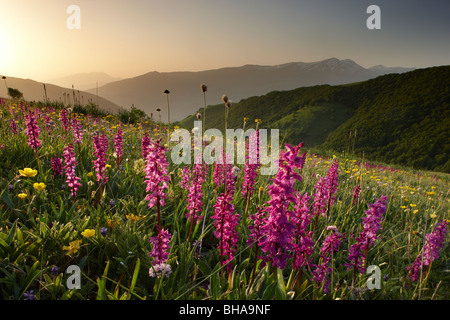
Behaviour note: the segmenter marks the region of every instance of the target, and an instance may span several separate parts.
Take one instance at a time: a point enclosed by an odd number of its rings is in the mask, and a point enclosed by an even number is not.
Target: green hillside
[[[255,127],[254,119],[261,119],[263,128],[278,128],[285,142],[294,144],[303,141],[307,147],[317,147],[325,150],[338,152],[347,151],[349,147],[349,133],[357,131],[356,139],[351,144],[354,154],[363,155],[367,158],[391,164],[398,164],[421,169],[450,172],[450,136],[450,65],[417,70],[401,74],[389,74],[366,81],[345,85],[333,86],[325,85],[300,88],[288,91],[275,91],[263,96],[246,98],[237,103],[233,103],[229,113],[228,128],[242,127],[244,117],[250,118],[245,128]],[[224,129],[224,105],[208,106],[206,116],[206,127]],[[181,126],[191,128],[195,119],[194,114],[180,122]]]

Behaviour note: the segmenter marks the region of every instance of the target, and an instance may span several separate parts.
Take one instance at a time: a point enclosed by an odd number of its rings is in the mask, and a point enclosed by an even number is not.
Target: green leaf
[[[104,272],[101,278],[102,279],[97,278],[98,292],[97,296],[97,300],[105,300],[107,299],[106,282],[106,278],[108,273],[109,265],[109,261],[107,261],[106,268],[105,266]]]
[[[9,196],[8,193],[4,192],[3,192],[1,196],[10,209],[14,209],[14,205]]]
[[[19,220],[15,220],[10,230],[10,232],[5,240],[8,245],[11,245],[15,235],[17,226],[17,221]]]
[[[136,264],[132,279],[131,285],[129,291],[129,295],[128,295],[129,297],[131,293],[133,293],[138,277],[140,269],[140,258],[138,258]]]
[[[0,237],[0,249],[1,249],[7,254],[9,254],[10,253],[12,249],[8,243],[7,243],[2,239]]]
[[[286,300],[287,297],[286,292],[286,287],[284,281],[282,270],[283,269],[277,268],[277,278],[276,295],[277,299],[282,300]]]
[[[199,260],[197,264],[200,270],[204,276],[211,274],[211,267],[205,261],[201,260]]]
[[[275,293],[277,285],[277,283],[273,282],[265,289],[262,298],[262,300],[271,300],[275,297]]]

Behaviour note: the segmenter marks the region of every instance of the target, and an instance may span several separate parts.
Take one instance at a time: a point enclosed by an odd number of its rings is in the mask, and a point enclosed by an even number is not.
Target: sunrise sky
[[[329,58],[350,59],[365,67],[381,64],[386,66],[425,67],[450,64],[450,1],[446,0],[370,0],[222,0],[126,0],[27,0],[0,0],[0,74],[43,81],[80,72],[104,72],[116,77],[132,77],[152,71],[196,71],[248,64],[271,65],[297,61],[310,62]],[[366,26],[367,15],[366,10],[371,3],[381,7],[381,30],[369,30]],[[66,22],[70,14],[65,12],[70,5],[80,6],[81,30],[67,29]]]

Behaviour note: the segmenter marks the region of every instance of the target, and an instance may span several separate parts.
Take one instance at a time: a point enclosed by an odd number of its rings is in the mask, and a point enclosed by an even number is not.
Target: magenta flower
[[[11,119],[10,124],[11,132],[15,135],[17,135],[17,125],[14,119]]]
[[[147,134],[145,133],[142,137],[141,141],[141,145],[142,155],[143,159],[146,159],[148,151],[147,151],[151,141]]]
[[[184,166],[181,172],[181,178],[180,185],[182,189],[188,190],[190,185],[190,178],[191,172],[189,167],[188,166]]]
[[[67,113],[66,109],[62,109],[60,113],[60,116],[61,124],[64,130],[67,131],[70,129],[70,124]]]
[[[216,189],[222,185],[225,179],[224,176],[224,164],[219,163],[215,163],[214,166],[213,177],[213,181]]]
[[[156,265],[165,264],[168,258],[169,254],[171,235],[168,230],[164,230],[164,228],[157,227],[158,233],[155,237],[150,237],[149,241],[152,245],[152,249],[149,255],[153,258],[152,265]]]
[[[352,191],[352,196],[353,200],[352,201],[352,205],[358,200],[359,196],[361,190],[360,185],[357,185]]]
[[[190,211],[186,213],[187,220],[192,222],[197,221],[197,222],[201,219],[201,215],[199,215],[203,210],[203,201],[202,203],[203,195],[203,189],[202,185],[203,181],[203,168],[202,164],[195,164],[192,173],[191,185],[188,187],[189,192],[187,200],[188,204],[187,209]]]
[[[63,169],[62,160],[58,157],[53,157],[51,158],[52,174],[54,179],[57,177],[62,175],[63,173]]]
[[[413,280],[411,281],[416,281],[419,277],[420,270],[425,266],[430,266],[431,262],[439,258],[440,249],[441,250],[445,243],[446,237],[448,230],[447,228],[448,222],[445,220],[437,224],[433,232],[429,233],[425,236],[425,242],[423,247],[422,254],[419,254],[411,267],[408,267],[409,272],[408,276]]]
[[[40,129],[35,118],[34,114],[30,111],[28,115],[25,116],[26,123],[27,129],[25,130],[28,137],[28,143],[30,147],[36,150],[40,147],[42,141],[38,139],[38,137],[40,133]]]
[[[326,186],[328,201],[332,203],[334,203],[335,200],[334,195],[336,193],[338,185],[338,168],[339,164],[337,160],[335,159],[334,159],[332,164],[331,165],[326,178]]]
[[[307,194],[302,195],[297,191],[296,196],[297,200],[295,204],[294,210],[292,216],[292,223],[296,226],[293,237],[293,267],[297,269],[301,268],[309,264],[308,259],[312,253],[314,244],[311,238],[312,236],[312,231],[309,231],[309,226],[311,222],[312,216],[308,205],[310,198]]]
[[[66,182],[67,184],[71,189],[72,196],[75,197],[78,190],[78,188],[82,185],[77,181],[81,179],[80,178],[76,176],[75,170],[76,168],[77,162],[75,158],[74,148],[72,144],[69,143],[64,149],[63,155],[65,160],[64,169],[67,178]]]
[[[145,160],[146,162],[144,172],[145,170],[145,176],[146,190],[147,194],[145,200],[149,201],[148,207],[151,208],[156,204],[158,213],[158,226],[161,226],[160,217],[160,207],[165,205],[164,199],[167,197],[163,190],[168,189],[169,177],[167,171],[168,164],[167,162],[165,153],[166,149],[160,144],[160,139],[156,142],[151,142],[146,151],[147,155]]]
[[[259,243],[260,248],[266,255],[265,259],[271,262],[273,267],[284,269],[293,247],[292,238],[295,231],[295,224],[289,218],[292,214],[288,209],[290,203],[296,203],[295,192],[293,186],[296,181],[302,181],[301,175],[293,169],[303,169],[304,161],[304,156],[299,157],[298,153],[303,144],[302,143],[295,147],[286,144],[286,151],[282,151],[278,160],[279,164],[279,170],[273,179],[273,183],[268,187],[270,199],[266,208],[268,215],[266,221],[266,225],[262,227],[262,232],[266,235]]]
[[[264,233],[262,232],[262,228],[265,224],[265,220],[267,215],[266,211],[259,207],[257,207],[257,212],[254,214],[250,214],[249,219],[253,222],[247,227],[250,231],[249,237],[247,240],[247,245],[251,245],[250,246],[254,244],[258,245],[259,241],[264,238]]]
[[[322,216],[327,215],[330,209],[330,205],[334,203],[335,199],[334,195],[337,190],[338,182],[338,162],[335,158],[325,178],[320,177],[315,187],[316,192],[314,195],[314,199],[313,210],[316,215],[322,214]]]
[[[349,269],[353,267],[356,271],[357,268],[361,273],[365,273],[365,268],[368,249],[372,246],[377,238],[377,233],[381,228],[381,222],[383,218],[383,215],[386,211],[387,196],[382,196],[381,198],[376,200],[374,204],[369,204],[369,209],[365,212],[366,216],[363,220],[363,229],[356,238],[357,242],[350,246],[348,258],[350,263],[345,264]]]
[[[326,182],[325,178],[321,177],[320,176],[315,186],[314,200],[313,205],[313,211],[316,216],[318,216],[322,213],[324,216],[326,209],[325,211],[327,201],[327,197]]]
[[[117,159],[117,163],[120,164],[122,159],[123,153],[123,132],[121,128],[120,127],[115,135],[114,141],[115,151]]]
[[[336,231],[336,226],[331,226],[335,228],[328,228],[328,230],[332,230],[331,234],[327,236],[323,243],[320,253],[321,260],[318,265],[313,265],[314,269],[312,273],[313,275],[313,280],[319,285],[323,285],[323,289],[325,293],[329,293],[329,283],[330,285],[329,275],[332,271],[331,266],[330,268],[329,263],[332,259],[334,252],[337,252],[341,244],[342,239],[344,235]]]
[[[244,166],[244,181],[242,185],[241,193],[243,198],[246,199],[251,196],[254,190],[255,186],[255,182],[258,175],[258,170],[260,166],[258,157],[259,153],[259,131],[254,131],[249,139],[256,137],[256,144],[257,152],[250,152],[249,149],[250,140],[246,147],[247,150],[246,155],[246,162]]]
[[[234,206],[232,203],[232,195],[228,192],[219,195],[216,204],[214,205],[215,211],[214,215],[212,217],[216,229],[214,233],[215,237],[219,240],[220,260],[222,266],[227,265],[227,270],[232,271],[232,264],[228,262],[233,261],[236,250],[236,245],[239,239],[239,236],[236,230],[239,221],[239,214],[234,212]]]
[[[93,137],[94,153],[96,157],[93,161],[96,174],[97,181],[105,183],[108,181],[108,177],[105,172],[105,169],[107,160],[106,156],[106,152],[108,148],[108,140],[105,134],[103,132],[101,135],[97,132]]]
[[[45,130],[46,128],[47,132],[52,133],[54,124],[54,120],[53,122],[48,114],[46,114],[44,120],[45,118]]]
[[[75,116],[72,120],[72,130],[74,137],[74,143],[82,143],[83,132],[83,128],[81,122],[76,119],[76,117]]]

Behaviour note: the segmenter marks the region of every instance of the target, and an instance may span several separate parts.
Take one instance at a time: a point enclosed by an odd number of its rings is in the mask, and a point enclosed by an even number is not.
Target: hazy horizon
[[[275,65],[292,62],[313,62],[335,57],[339,59],[350,59],[366,68],[381,64],[387,67],[410,67],[419,68],[450,64],[450,43],[448,36],[450,29],[450,22],[446,16],[450,10],[450,2],[436,0],[428,1],[415,0],[390,2],[385,0],[369,1],[354,0],[294,1],[241,0],[217,1],[198,0],[186,1],[178,0],[162,2],[158,1],[78,0],[10,1],[0,0],[0,74],[15,77],[28,78],[38,81],[46,81],[75,74],[101,72],[117,78],[135,77],[149,72],[200,71],[253,64],[262,65]],[[381,30],[369,30],[365,25],[370,14],[366,13],[367,6],[377,4],[381,10]],[[65,11],[71,4],[80,7],[80,29],[70,30],[66,24],[70,14]]]

